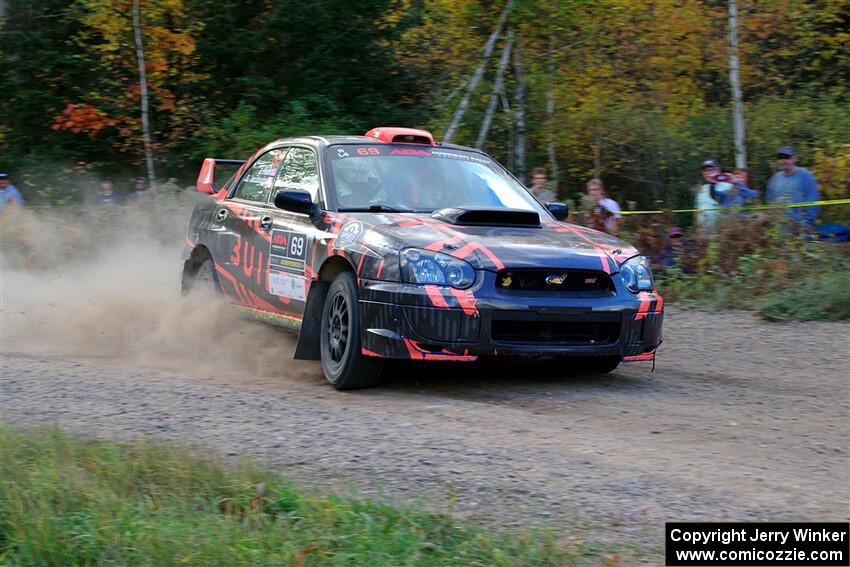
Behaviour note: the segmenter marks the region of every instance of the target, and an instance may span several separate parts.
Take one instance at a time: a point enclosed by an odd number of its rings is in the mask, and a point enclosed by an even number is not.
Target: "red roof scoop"
[[[432,134],[425,130],[411,128],[397,127],[376,127],[367,132],[365,135],[388,143],[404,143],[415,144],[436,145]]]

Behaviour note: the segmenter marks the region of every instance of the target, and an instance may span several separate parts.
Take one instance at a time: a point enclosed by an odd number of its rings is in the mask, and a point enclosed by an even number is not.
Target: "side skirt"
[[[265,322],[291,330],[297,331],[302,325],[301,320],[295,317],[279,314],[269,312],[240,305],[232,305],[236,310],[242,314],[253,319]]]

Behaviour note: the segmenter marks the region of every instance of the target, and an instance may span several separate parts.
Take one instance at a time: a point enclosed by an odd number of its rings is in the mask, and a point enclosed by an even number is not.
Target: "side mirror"
[[[274,202],[275,206],[281,209],[294,212],[306,214],[311,214],[314,209],[314,204],[311,196],[308,192],[296,190],[281,190],[276,194]]]
[[[569,213],[569,209],[567,205],[563,203],[557,202],[550,202],[545,204],[550,213],[554,216],[556,220],[561,221],[567,220]]]

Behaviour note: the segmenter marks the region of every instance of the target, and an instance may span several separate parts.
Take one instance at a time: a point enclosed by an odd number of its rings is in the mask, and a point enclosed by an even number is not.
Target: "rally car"
[[[388,359],[471,362],[481,357],[524,355],[564,357],[564,364],[607,373],[623,361],[652,360],[661,341],[663,302],[654,285],[648,262],[634,247],[612,236],[568,223],[566,205],[540,202],[502,166],[480,150],[435,141],[429,131],[381,126],[361,136],[309,136],[273,141],[244,162],[206,158],[198,175],[197,190],[211,194],[193,209],[182,267],[182,285],[186,293],[203,285],[226,296],[239,310],[298,332],[295,359],[320,359],[327,380],[339,390],[376,386]],[[215,180],[216,164],[240,165],[235,174],[219,187]]]

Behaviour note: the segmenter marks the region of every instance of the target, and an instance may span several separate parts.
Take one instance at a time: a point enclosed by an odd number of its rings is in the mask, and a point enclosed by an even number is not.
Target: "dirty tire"
[[[212,258],[206,258],[200,265],[194,273],[185,280],[188,284],[183,291],[184,295],[194,292],[202,292],[218,294],[221,292],[214,264]]]
[[[336,389],[343,390],[373,387],[380,383],[384,368],[383,362],[362,355],[360,334],[361,322],[357,288],[353,274],[349,272],[343,272],[336,277],[329,289],[324,305],[321,323],[321,361],[326,379]]]

